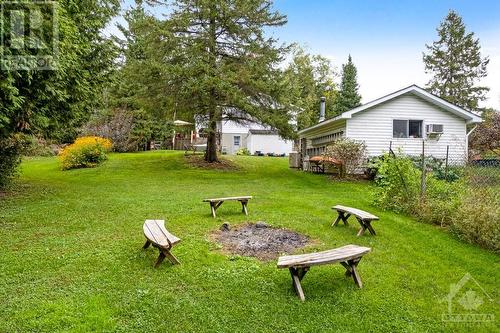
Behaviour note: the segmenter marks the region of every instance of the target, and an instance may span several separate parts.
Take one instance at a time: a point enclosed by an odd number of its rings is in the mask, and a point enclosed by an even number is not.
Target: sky
[[[489,56],[488,76],[480,83],[491,88],[487,100],[480,105],[500,109],[500,0],[455,1],[443,0],[394,1],[374,0],[351,1],[347,0],[274,0],[274,8],[288,17],[288,23],[284,26],[272,30],[272,35],[285,43],[297,43],[313,54],[319,54],[330,59],[338,71],[350,53],[358,70],[358,82],[364,103],[413,84],[424,86],[430,78],[425,73],[422,57],[426,44],[430,44],[437,39],[436,29],[450,9],[457,11],[463,18],[468,31],[472,31],[480,41],[483,56]],[[123,4],[124,9],[130,6],[133,1],[125,0]],[[116,33],[116,29],[110,25],[107,33]]]

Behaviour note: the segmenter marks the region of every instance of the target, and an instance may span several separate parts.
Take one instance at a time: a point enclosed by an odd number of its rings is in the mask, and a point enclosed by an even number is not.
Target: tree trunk
[[[205,154],[205,161],[209,162],[210,163],[214,162],[218,162],[217,151],[217,123],[215,117],[215,116],[211,111],[210,116],[207,137],[207,148]]]
[[[210,163],[214,162],[218,162],[217,151],[217,121],[219,117],[219,111],[217,107],[217,96],[214,85],[210,89],[210,95],[208,108],[209,118],[207,145],[207,149],[205,155],[205,161]],[[210,10],[209,35],[209,43],[208,48],[210,59],[210,68],[212,76],[216,76],[217,69],[216,54],[216,9],[214,4],[212,3]]]

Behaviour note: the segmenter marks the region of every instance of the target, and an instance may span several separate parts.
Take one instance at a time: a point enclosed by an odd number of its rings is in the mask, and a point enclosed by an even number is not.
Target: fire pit
[[[277,258],[280,254],[287,253],[291,253],[298,248],[304,247],[309,241],[308,237],[286,229],[272,227],[262,222],[251,223],[230,227],[228,223],[223,224],[220,231],[214,234],[215,240],[223,246],[224,251],[238,255],[255,257],[261,260],[269,260]]]

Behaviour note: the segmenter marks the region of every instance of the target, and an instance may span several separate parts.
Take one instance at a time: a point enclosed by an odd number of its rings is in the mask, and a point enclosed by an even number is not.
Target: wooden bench
[[[164,224],[164,220],[146,220],[143,226],[144,234],[146,238],[146,242],[143,247],[145,249],[151,245],[159,249],[159,256],[155,264],[155,268],[159,266],[166,257],[173,264],[180,264],[177,258],[170,252],[173,246],[181,241],[179,238],[173,235],[167,231]]]
[[[346,268],[345,276],[352,276],[356,285],[360,288],[362,288],[362,282],[357,270],[357,266],[363,255],[370,252],[371,248],[354,245],[348,245],[335,249],[314,253],[299,255],[283,256],[278,259],[277,267],[281,269],[284,268],[288,268],[292,278],[292,283],[296,293],[303,302],[305,299],[304,293],[300,282],[309,270],[311,266],[339,263]]]
[[[189,152],[192,152],[192,155],[194,155],[198,152],[205,152],[207,148],[207,144],[192,144],[190,145],[184,145],[185,153],[185,155],[188,155]]]
[[[347,219],[352,215],[355,216],[362,228],[358,231],[357,236],[361,236],[368,229],[371,234],[376,235],[375,231],[371,225],[371,222],[380,219],[378,217],[372,214],[359,209],[344,206],[340,205],[337,205],[331,208],[338,212],[338,215],[336,219],[332,224],[332,226],[336,226],[341,219],[347,227],[348,224]]]
[[[216,210],[226,201],[239,201],[242,205],[242,212],[246,215],[248,215],[247,205],[249,200],[252,199],[252,196],[240,196],[238,197],[216,198],[208,199],[204,199],[203,202],[209,202],[211,208],[211,212],[213,217],[216,218]]]

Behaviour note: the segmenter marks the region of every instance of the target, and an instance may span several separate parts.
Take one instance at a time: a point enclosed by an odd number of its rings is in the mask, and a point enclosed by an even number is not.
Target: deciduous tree
[[[500,112],[490,109],[483,112],[483,122],[478,125],[471,134],[469,142],[472,153],[486,154],[491,154],[500,157]]]
[[[334,82],[335,76],[335,72],[332,64],[330,60],[319,55],[313,55],[306,53],[301,47],[295,47],[292,53],[292,59],[288,66],[284,69],[284,80],[287,90],[289,102],[298,107],[297,118],[297,125],[298,129],[306,128],[312,125],[318,121],[320,104],[320,97],[326,97],[326,118],[334,117],[335,113],[334,106],[337,95],[336,86]]]

